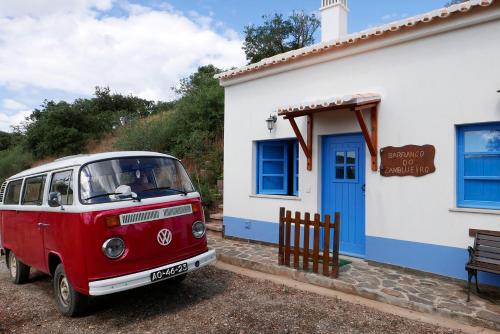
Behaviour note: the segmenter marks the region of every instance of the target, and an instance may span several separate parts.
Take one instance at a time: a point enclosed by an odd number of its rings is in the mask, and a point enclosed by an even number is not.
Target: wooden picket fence
[[[291,256],[293,253],[293,268],[299,269],[300,261],[300,256],[302,256],[302,269],[308,272],[310,259],[312,256],[312,270],[315,274],[319,272],[320,260],[322,263],[322,274],[326,276],[337,278],[339,270],[339,248],[340,226],[340,213],[335,213],[335,217],[333,224],[329,215],[325,215],[325,220],[321,223],[319,214],[314,214],[314,220],[311,221],[311,213],[304,213],[304,219],[301,219],[301,212],[295,212],[295,216],[292,219],[292,212],[280,207],[279,224],[279,265],[291,267]],[[333,229],[334,238],[333,242],[334,248],[331,258],[329,250],[331,229]],[[320,230],[324,230],[323,251],[320,255]],[[310,228],[313,227],[312,250],[310,247]],[[292,224],[294,231],[294,243],[292,248],[291,236]],[[301,226],[303,226],[303,237],[302,248],[300,247],[301,241]]]

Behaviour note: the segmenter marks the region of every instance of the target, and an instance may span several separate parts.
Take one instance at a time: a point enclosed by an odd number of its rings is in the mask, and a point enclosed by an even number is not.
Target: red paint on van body
[[[1,243],[5,249],[13,250],[18,258],[23,262],[43,272],[47,272],[47,265],[44,254],[44,244],[43,239],[44,233],[38,225],[41,212],[37,211],[2,210],[2,229],[0,235],[2,239]]]
[[[109,210],[79,213],[67,213],[63,211],[27,211],[5,210],[0,211],[0,243],[4,249],[12,250],[21,261],[45,273],[49,273],[49,257],[51,253],[56,254],[62,260],[67,275],[75,290],[85,294],[89,294],[89,282],[104,279],[112,278],[143,271],[166,265],[204,253],[208,250],[206,235],[199,239],[195,238],[192,233],[192,224],[196,221],[204,221],[202,210],[185,215],[153,221],[110,228],[106,226],[106,217],[114,215],[164,208],[188,204],[193,204],[201,208],[200,198],[192,198],[174,201]],[[101,252],[104,241],[112,237],[119,237],[124,240],[126,248],[124,255],[115,261],[108,258]],[[158,231],[168,228],[172,233],[172,241],[168,246],[161,246],[157,240]]]

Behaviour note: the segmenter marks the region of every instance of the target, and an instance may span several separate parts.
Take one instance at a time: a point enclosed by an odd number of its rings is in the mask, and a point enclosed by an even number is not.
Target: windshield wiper
[[[114,195],[119,196],[124,194],[122,193],[103,193],[105,194],[101,194],[89,197],[84,199],[86,201],[97,198],[110,196]],[[140,202],[142,200],[137,196],[138,195],[134,196],[131,194],[127,195],[125,196],[127,196],[131,199],[136,200]]]
[[[187,192],[183,190],[178,189],[170,187],[157,187],[149,189],[148,189],[141,191],[143,192],[158,191],[165,190],[169,190],[182,194],[186,196],[187,194]]]

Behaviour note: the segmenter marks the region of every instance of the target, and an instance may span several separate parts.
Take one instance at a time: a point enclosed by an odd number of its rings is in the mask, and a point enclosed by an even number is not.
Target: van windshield
[[[189,193],[195,191],[189,178],[185,170],[179,161],[171,158],[153,157],[135,157],[131,158],[127,157],[102,161],[88,164],[81,170],[80,177],[80,196],[82,203],[87,204],[105,203],[123,200],[123,197],[118,196],[125,186],[130,187],[131,192],[136,194],[140,198],[147,198],[174,195],[176,194]]]

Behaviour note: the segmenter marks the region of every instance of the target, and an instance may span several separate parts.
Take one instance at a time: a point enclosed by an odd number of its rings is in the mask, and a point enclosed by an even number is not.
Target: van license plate
[[[160,270],[154,272],[150,275],[151,281],[152,282],[154,282],[167,279],[171,277],[188,271],[188,267],[187,263],[183,263],[172,267]]]

